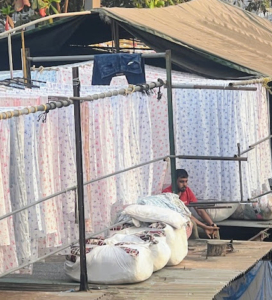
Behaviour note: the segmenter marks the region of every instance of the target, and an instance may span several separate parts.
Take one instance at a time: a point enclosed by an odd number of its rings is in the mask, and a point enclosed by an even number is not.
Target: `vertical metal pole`
[[[174,119],[173,108],[172,93],[172,89],[171,58],[171,50],[167,50],[165,56],[166,64],[167,82],[166,84],[167,88],[168,110],[168,119],[169,135],[170,155],[176,156],[175,155],[175,147],[174,130],[173,117]],[[177,189],[176,174],[175,176],[176,170],[176,161],[175,157],[171,157],[170,159],[171,171],[171,177],[172,189],[173,193],[177,193]]]
[[[88,291],[88,282],[86,262],[86,255],[85,232],[85,226],[84,203],[84,195],[83,174],[82,151],[81,123],[80,101],[74,101],[74,118],[75,126],[76,148],[76,154],[77,176],[77,192],[78,200],[79,222],[79,232],[80,254],[80,291]],[[73,73],[73,94],[76,98],[80,96],[80,92],[79,71],[78,67],[73,67],[72,71]]]
[[[25,44],[24,33],[24,29],[22,29],[21,34],[21,44],[22,42],[21,57],[22,63],[23,77],[25,78],[25,82],[27,85],[27,79],[26,81],[27,75],[26,65],[26,61]]]
[[[26,76],[28,84],[31,85],[31,61],[26,59]],[[29,57],[30,57],[30,49],[28,48],[26,48],[25,51],[26,58]]]
[[[117,22],[114,22],[114,40],[116,53],[119,53],[120,51],[119,31],[119,26]]]
[[[242,202],[243,200],[243,187],[242,172],[242,168],[241,161],[239,161],[239,172],[240,188],[240,196]],[[237,143],[238,153],[238,157],[240,157],[241,151],[240,147],[240,143]]]
[[[10,78],[13,79],[13,62],[12,53],[12,49],[11,34],[8,34],[8,50],[9,62],[10,74]]]

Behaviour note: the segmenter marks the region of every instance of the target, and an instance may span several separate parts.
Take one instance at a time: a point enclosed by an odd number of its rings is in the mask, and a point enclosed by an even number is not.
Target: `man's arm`
[[[203,209],[199,209],[195,207],[195,210],[197,213],[204,221],[205,222],[209,225],[212,226],[214,224],[212,220],[205,210]]]
[[[195,222],[199,227],[203,228],[203,229],[208,237],[211,238],[215,238],[219,229],[219,227],[215,226],[209,226],[203,223],[197,219],[192,215],[191,216],[191,220]]]

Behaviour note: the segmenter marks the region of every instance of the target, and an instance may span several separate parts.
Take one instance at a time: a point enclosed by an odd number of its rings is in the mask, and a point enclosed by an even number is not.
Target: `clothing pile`
[[[166,266],[171,266],[179,264],[185,257],[188,252],[187,227],[190,222],[190,212],[181,202],[181,206],[171,203],[171,197],[178,196],[173,194],[163,194],[161,195],[145,197],[139,200],[142,204],[129,205],[122,211],[121,216],[126,216],[127,223],[118,228],[118,230],[111,233],[111,236],[105,239],[93,239],[86,241],[86,255],[88,278],[89,283],[120,284],[131,283],[143,281],[147,279],[155,272]],[[64,268],[67,275],[76,281],[80,281],[80,255],[79,246],[71,248],[71,255],[67,256]]]

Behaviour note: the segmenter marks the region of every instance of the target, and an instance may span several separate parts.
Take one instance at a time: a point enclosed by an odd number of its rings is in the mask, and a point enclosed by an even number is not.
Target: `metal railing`
[[[169,155],[161,157],[149,161],[147,162],[142,163],[111,173],[104,176],[99,177],[83,183],[84,186],[110,177],[115,176],[134,169],[159,161],[165,161],[169,158],[190,159],[199,160],[203,160],[232,161],[247,161],[247,158],[230,157],[210,156],[200,156],[180,155]],[[48,196],[33,202],[32,203],[21,208],[15,210],[9,213],[2,216],[0,216],[0,220],[1,220],[18,213],[33,206],[37,205],[43,202],[67,192],[72,191],[77,189],[76,185],[73,186],[68,188],[64,190],[60,191]],[[222,203],[222,201],[218,201],[218,202],[215,201],[212,203],[217,204]]]
[[[266,138],[264,138],[257,142],[249,146],[249,148],[243,151],[241,151],[240,155],[242,155],[254,149],[255,147],[256,146],[262,143],[267,140],[271,139],[272,137],[272,135],[267,136]]]
[[[63,246],[49,253],[34,260],[29,261],[23,264],[18,267],[16,267],[9,269],[10,270],[5,272],[1,274],[0,273],[0,277],[3,277],[7,275],[25,267],[29,265],[42,260],[48,257],[66,249],[78,243],[79,243],[79,239],[71,243],[71,244]],[[123,224],[128,221],[123,221],[112,225],[98,232],[92,234],[92,235],[85,237],[88,239],[93,238],[99,234],[103,233],[118,226]]]
[[[168,106],[168,119],[169,135],[170,155],[163,157],[122,170],[84,183],[79,181],[79,174],[77,176],[78,181],[77,185],[41,199],[6,215],[0,217],[0,220],[26,209],[50,199],[58,195],[77,189],[78,195],[79,210],[84,213],[84,203],[83,199],[84,195],[83,188],[84,185],[110,177],[156,161],[163,160],[170,158],[171,170],[171,179],[173,192],[177,191],[175,176],[176,164],[176,158],[185,159],[225,160],[237,161],[240,163],[247,160],[247,158],[235,157],[195,156],[179,155],[175,155],[173,112],[172,88],[186,88],[185,86],[181,87],[172,85],[171,72],[171,51],[167,50],[165,53],[143,54],[143,57],[154,58],[164,58],[166,62],[166,82]],[[82,159],[82,155],[78,155],[82,152],[81,141],[81,133],[79,130],[81,122],[80,117],[80,108],[79,101],[84,100],[84,97],[80,97],[79,90],[78,67],[73,69],[73,77],[74,95],[71,99],[77,102],[77,105],[74,105],[75,119],[75,128],[76,140],[79,141],[80,146],[77,147],[77,172],[82,176]],[[80,258],[85,265],[81,270],[80,290],[87,290],[86,258],[86,252],[84,251],[85,243],[85,222],[84,218],[80,218],[79,230]],[[28,57],[27,59],[34,62],[40,61],[79,60],[92,60],[95,56],[84,56],[62,57],[57,56],[53,57]],[[17,270],[51,255],[70,247],[70,245],[58,249],[42,257],[27,263],[17,268],[16,269]],[[255,91],[255,88],[227,88],[223,86],[221,87],[216,87],[216,89],[227,89]],[[209,86],[193,86],[187,85],[187,88],[202,88],[209,89]],[[4,276],[15,271],[14,268],[0,276]]]

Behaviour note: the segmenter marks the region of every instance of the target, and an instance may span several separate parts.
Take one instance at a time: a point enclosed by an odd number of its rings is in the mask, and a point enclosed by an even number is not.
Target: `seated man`
[[[177,169],[176,171],[177,185],[178,194],[181,201],[183,201],[185,205],[189,205],[188,204],[193,202],[197,202],[197,200],[194,194],[188,186],[188,174],[186,170],[184,169]],[[194,207],[194,208],[199,216],[203,219],[206,224],[203,223],[197,219],[192,215],[191,220],[193,223],[196,230],[196,225],[200,227],[205,231],[206,235],[210,238],[218,238],[219,234],[219,228],[214,224],[212,220],[205,210]],[[163,193],[172,193],[172,186],[170,186],[163,190]],[[198,233],[199,232],[195,231],[194,237],[198,239]]]

